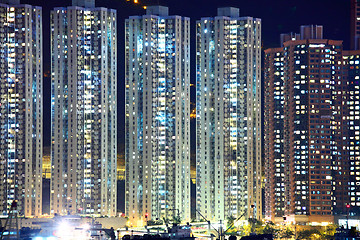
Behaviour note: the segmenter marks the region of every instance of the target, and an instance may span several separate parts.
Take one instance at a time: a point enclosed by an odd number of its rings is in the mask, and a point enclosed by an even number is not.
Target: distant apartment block
[[[343,51],[344,69],[346,70],[345,74],[347,78],[348,86],[348,97],[347,102],[348,112],[347,116],[348,124],[348,146],[349,168],[349,190],[348,194],[349,198],[348,204],[349,202],[350,207],[349,211],[358,213],[360,209],[360,50],[356,50],[352,51]]]
[[[148,220],[158,220],[179,218],[183,221],[190,221],[190,64],[190,22],[189,18],[178,16],[168,16],[168,7],[156,6],[147,7],[145,16],[132,16],[125,22],[126,34],[126,65],[125,69],[126,77],[126,126],[126,213],[132,225],[142,225]]]
[[[282,221],[282,217],[286,216],[288,221],[324,222],[330,222],[333,214],[343,214],[350,199],[348,195],[349,165],[347,147],[347,83],[342,70],[342,41],[322,39],[322,26],[302,26],[300,35],[282,43],[284,47],[265,50],[265,117],[265,217],[274,221]]]
[[[51,181],[51,214],[81,214],[97,216],[116,216],[116,207],[117,185],[116,180],[117,128],[117,37],[116,10],[95,7],[95,1],[73,1],[73,6],[55,8],[51,13],[51,120],[52,124],[51,135],[51,162],[52,166]]]
[[[275,48],[265,50],[264,72],[264,152],[265,188],[265,203],[264,210],[266,214],[273,214],[277,217],[281,217],[285,215],[285,180],[289,181],[287,174],[288,169],[285,166],[284,139],[284,66],[284,55],[283,48]]]
[[[350,19],[351,17],[350,24],[350,46],[351,50],[359,50],[360,48],[360,1],[358,0],[351,0]]]
[[[227,7],[218,9],[217,17],[205,17],[197,21],[196,46],[196,182],[196,207],[199,212],[208,219],[219,221],[232,217],[254,218],[261,219],[262,215],[262,192],[261,188],[262,160],[261,87],[261,19],[256,18],[239,16],[239,9]],[[197,212],[197,219],[201,218]]]
[[[20,1],[9,1],[0,1],[0,100],[0,209],[0,213],[6,215],[13,201],[18,201],[17,208],[19,215],[27,217],[42,215],[42,143],[43,96],[42,81],[43,77],[42,60],[42,8],[24,4],[20,5]]]

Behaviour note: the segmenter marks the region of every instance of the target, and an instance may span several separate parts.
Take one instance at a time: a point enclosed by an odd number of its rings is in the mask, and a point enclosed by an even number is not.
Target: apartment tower
[[[348,191],[349,198],[347,202],[350,206],[349,211],[352,212],[358,212],[360,208],[360,50],[354,50],[352,51],[343,51],[343,62],[348,84],[348,99],[347,104],[348,112],[347,110],[348,128],[348,146],[349,168],[349,182]]]
[[[359,50],[360,48],[360,1],[358,0],[351,0],[350,19],[350,46],[351,50]]]
[[[196,45],[196,172],[196,207],[199,212],[208,219],[217,221],[226,219],[230,217],[237,217],[262,219],[262,203],[261,176],[262,172],[261,157],[262,140],[261,109],[261,19],[249,17],[239,17],[239,9],[227,7],[218,9],[218,16],[202,18],[197,22]],[[196,217],[200,219],[198,212]]]
[[[116,178],[117,130],[117,55],[116,10],[95,7],[94,0],[80,1],[74,0],[73,6],[55,8],[51,13],[51,78],[52,82],[51,115],[52,128],[51,133],[51,160],[52,168],[51,191],[51,214],[72,214],[76,213],[97,216],[116,216],[116,203],[117,187]]]
[[[343,212],[349,199],[347,189],[349,165],[346,148],[347,144],[347,107],[347,84],[342,71],[342,41],[323,39],[321,26],[302,26],[300,38],[294,38],[282,43],[284,47],[265,50],[265,117],[265,217],[275,222],[282,221],[285,215],[287,221],[306,222],[331,222],[331,215]]]
[[[41,7],[26,5],[20,5],[20,1],[11,0],[7,1],[0,1],[0,99],[0,162],[0,214],[6,215],[13,201],[16,200],[18,213],[22,216],[40,216],[42,212],[42,133],[43,104],[42,81],[43,77],[42,60],[42,11]]]
[[[285,214],[285,179],[288,169],[285,168],[284,139],[284,55],[283,48],[274,48],[265,50],[264,73],[264,148],[265,166],[264,170],[265,176],[265,202],[264,211],[268,220],[275,221],[274,217],[282,218]],[[281,42],[283,42],[283,38],[284,34],[281,34]],[[269,220],[269,214],[271,217]]]
[[[140,16],[132,16],[125,22],[126,34],[126,100],[126,213],[132,225],[142,225],[145,221],[152,220],[175,219],[185,221],[190,221],[190,76],[190,22],[189,18],[178,16],[168,16],[168,7],[158,6],[149,6],[146,11],[146,15]]]

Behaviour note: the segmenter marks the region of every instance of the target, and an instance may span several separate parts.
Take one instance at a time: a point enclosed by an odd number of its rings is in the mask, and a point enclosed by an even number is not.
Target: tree
[[[173,223],[176,224],[180,224],[181,222],[182,221],[180,216],[174,216],[173,219]]]
[[[227,228],[234,224],[234,221],[237,219],[233,216],[228,216],[227,219]]]
[[[249,222],[251,226],[252,233],[261,234],[263,232],[263,228],[264,228],[261,221],[258,220],[254,218],[250,218],[249,221]]]
[[[163,224],[163,221],[161,220],[148,220],[147,223],[148,226],[161,225]]]
[[[282,239],[286,239],[291,238],[295,235],[294,232],[295,231],[293,231],[289,228],[284,229],[282,232],[281,230],[280,237]]]
[[[320,231],[318,229],[315,228],[308,230],[309,229],[300,231],[299,230],[297,238],[300,239],[309,239],[316,238],[318,236],[320,237],[321,235]]]
[[[241,236],[246,236],[250,235],[251,231],[251,225],[249,224],[244,224],[246,225],[242,225],[238,230],[238,233],[239,231]]]
[[[226,233],[227,234],[231,235],[236,234],[237,230],[235,226],[234,225],[234,221],[236,220],[233,216],[229,216],[227,219],[226,229],[228,229]]]
[[[326,226],[325,229],[321,230],[320,233],[322,238],[325,239],[333,239],[333,237],[336,232],[336,230],[337,226],[333,224]]]
[[[276,228],[276,226],[273,222],[269,221],[270,222],[266,222],[266,224],[262,231],[263,234],[272,234],[274,238],[277,238],[278,235],[280,230]]]

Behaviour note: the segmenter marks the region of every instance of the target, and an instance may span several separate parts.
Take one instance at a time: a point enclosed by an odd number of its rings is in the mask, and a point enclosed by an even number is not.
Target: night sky
[[[159,4],[169,7],[170,15],[179,15],[191,18],[191,82],[195,84],[195,21],[203,17],[215,16],[217,12],[217,8],[229,6],[240,8],[240,16],[248,16],[262,18],[262,33],[263,49],[279,46],[279,37],[280,33],[294,32],[299,32],[299,25],[315,24],[324,26],[324,38],[339,40],[344,40],[344,49],[348,49],[349,44],[350,26],[350,0],[254,0],[207,0],[139,0],[139,5],[125,0],[97,0],[96,6],[116,9],[118,21],[118,137],[119,150],[122,152],[124,148],[124,138],[125,106],[124,101],[125,97],[124,86],[124,20],[132,15],[143,15],[145,12],[141,5],[155,5]],[[21,3],[26,3],[43,7],[43,33],[44,73],[46,76],[50,76],[50,10],[56,7],[71,6],[71,0],[52,0],[48,1],[44,0],[22,0]],[[50,146],[50,78],[44,77],[44,146]],[[192,102],[195,102],[195,89],[191,88]],[[191,132],[195,134],[195,125],[193,122]],[[194,146],[195,137],[192,133],[192,146]]]

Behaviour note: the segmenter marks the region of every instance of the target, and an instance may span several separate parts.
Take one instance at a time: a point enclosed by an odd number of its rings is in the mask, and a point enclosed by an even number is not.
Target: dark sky
[[[140,5],[154,5],[159,4],[169,7],[170,15],[177,15],[186,16],[191,18],[191,45],[192,66],[191,73],[191,82],[195,83],[195,51],[195,21],[203,17],[215,16],[218,7],[232,6],[240,9],[240,16],[250,16],[262,19],[262,36],[264,49],[271,47],[278,47],[279,43],[279,34],[289,32],[299,32],[299,25],[317,24],[324,26],[324,37],[329,39],[344,40],[345,49],[349,47],[350,4],[350,0],[241,0],[156,0],[139,0],[140,4],[136,4],[122,0],[96,0],[96,6],[112,8],[117,10],[118,24],[118,118],[119,137],[118,142],[121,147],[124,143],[124,51],[124,20],[132,15],[141,15],[146,12]],[[71,0],[21,0],[21,3],[27,3],[43,7],[44,69],[44,73],[50,72],[50,10],[56,7],[67,6],[71,5]],[[50,143],[50,78],[44,78],[44,145],[49,147]],[[192,89],[192,96],[196,96],[194,90]]]

